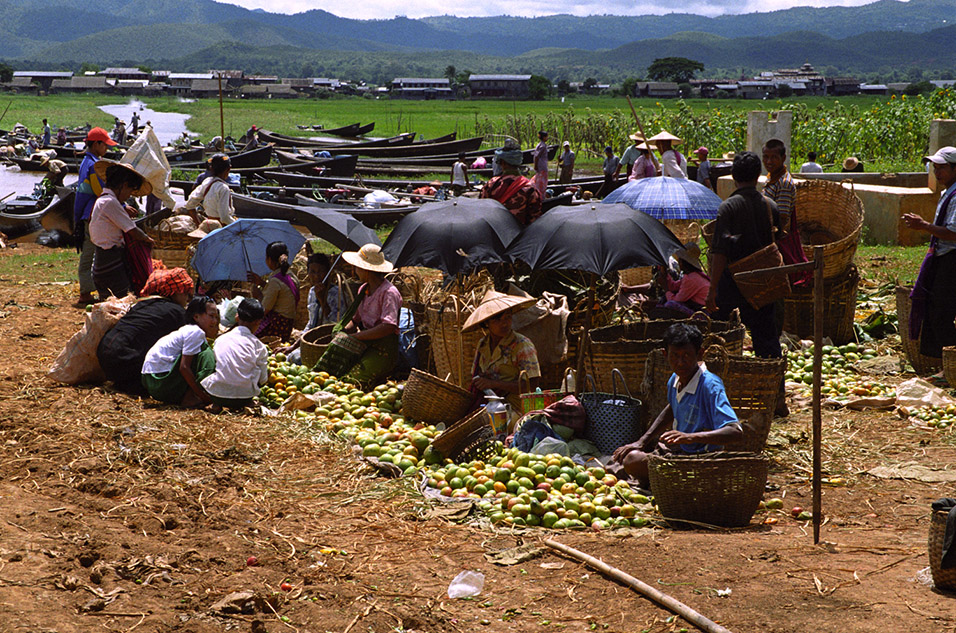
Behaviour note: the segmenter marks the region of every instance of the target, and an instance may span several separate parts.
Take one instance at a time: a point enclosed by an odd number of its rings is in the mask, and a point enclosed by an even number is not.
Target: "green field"
[[[238,138],[251,125],[288,134],[302,134],[297,124],[319,124],[332,127],[358,122],[376,122],[375,136],[386,136],[413,131],[427,138],[457,132],[460,138],[481,134],[491,146],[500,144],[503,135],[515,136],[526,148],[536,143],[537,129],[548,129],[554,142],[569,140],[579,155],[579,166],[593,168],[601,163],[603,146],[611,144],[620,152],[637,125],[624,98],[575,96],[563,100],[527,101],[416,101],[358,98],[249,100],[227,99],[224,105],[225,134]],[[815,97],[768,101],[726,100],[634,100],[634,105],[648,135],[665,129],[685,139],[685,154],[698,145],[708,145],[713,155],[743,149],[746,142],[747,111],[791,109],[794,118],[792,143],[793,163],[801,162],[807,151],[818,151],[819,161],[835,172],[845,156],[858,156],[870,171],[919,171],[921,158],[927,148],[929,123],[933,118],[956,118],[956,91],[949,89],[923,97],[847,97],[838,99]],[[41,97],[12,95],[9,110],[0,123],[5,128],[18,121],[38,130],[40,117],[47,116],[54,126],[90,123],[110,127],[113,119],[96,108],[101,105],[121,103],[124,97],[59,95]],[[207,140],[220,132],[220,114],[217,100],[184,102],[172,96],[150,99],[152,109],[190,114],[189,129]]]

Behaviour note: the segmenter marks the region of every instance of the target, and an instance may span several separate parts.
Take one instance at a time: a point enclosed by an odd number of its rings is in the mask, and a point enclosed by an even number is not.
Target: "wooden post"
[[[224,152],[225,148],[224,117],[223,105],[222,82],[222,72],[217,73],[218,81],[219,98],[220,116],[221,131],[220,138],[221,138],[219,150]]]
[[[814,545],[819,543],[822,514],[821,506],[822,432],[822,387],[822,350],[824,307],[824,246],[814,246],[814,285],[813,289],[814,309],[813,331],[814,345],[813,369],[812,406],[812,516]]]
[[[589,331],[592,323],[592,312],[595,301],[595,286],[596,282],[594,273],[589,273],[590,277],[585,318],[585,323],[579,343],[577,365],[577,375],[575,381],[575,395],[579,395],[581,390],[581,386],[584,382],[585,357],[587,352]]]

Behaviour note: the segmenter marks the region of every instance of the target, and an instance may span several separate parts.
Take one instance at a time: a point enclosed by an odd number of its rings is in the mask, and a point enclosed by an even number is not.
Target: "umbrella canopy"
[[[710,220],[716,218],[718,208],[722,201],[720,197],[709,188],[695,181],[679,178],[671,178],[662,176],[631,181],[616,189],[604,198],[603,203],[622,203],[660,220]]]
[[[375,231],[347,213],[331,209],[316,207],[299,207],[297,222],[308,228],[312,234],[329,242],[342,251],[356,251],[366,244],[382,245]]]
[[[439,269],[450,275],[466,272],[484,265],[507,261],[506,250],[521,232],[521,225],[503,205],[492,199],[459,198],[423,204],[421,208],[400,220],[384,244],[383,250],[387,258],[397,266],[421,266]]]
[[[265,261],[266,247],[273,242],[282,242],[287,245],[291,260],[304,244],[305,238],[285,220],[259,219],[240,219],[210,233],[197,244],[192,263],[200,278],[206,281],[218,281],[222,280],[245,281],[250,271],[263,276],[270,272]]]
[[[572,269],[604,275],[612,271],[641,266],[665,265],[669,256],[683,246],[670,230],[657,220],[624,204],[595,204],[589,205],[554,207],[526,228],[507,253],[512,259],[523,261],[535,269]]]

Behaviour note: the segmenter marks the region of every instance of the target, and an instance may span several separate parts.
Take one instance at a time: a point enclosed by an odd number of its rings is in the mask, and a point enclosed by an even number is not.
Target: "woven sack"
[[[579,399],[587,414],[588,422],[585,437],[589,440],[605,455],[611,454],[617,448],[640,439],[644,431],[641,414],[642,408],[640,399],[632,398],[620,370],[614,369],[612,373],[612,393],[596,392],[591,376],[586,377],[593,391],[581,393]],[[626,395],[618,393],[618,378]]]
[[[696,455],[649,455],[649,473],[650,485],[660,512],[668,523],[675,527],[688,527],[695,523],[725,527],[740,527],[748,525],[762,498],[767,480],[769,459],[749,453],[721,452]]]

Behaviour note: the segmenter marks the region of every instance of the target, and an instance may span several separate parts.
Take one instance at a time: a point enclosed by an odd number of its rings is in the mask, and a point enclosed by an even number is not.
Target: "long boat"
[[[256,169],[268,166],[271,161],[273,149],[269,144],[246,152],[230,155],[230,161],[234,170],[243,169]],[[206,169],[206,160],[199,160],[199,161],[176,163],[175,167],[182,169]]]
[[[391,146],[395,145],[410,144],[414,143],[415,133],[405,133],[382,139],[354,142],[337,142],[319,141],[306,137],[290,136],[266,130],[259,130],[258,135],[260,142],[272,142],[278,147],[309,147],[325,149],[332,147],[347,147],[351,148]]]
[[[233,194],[233,203],[237,217],[277,219],[287,220],[291,223],[307,227],[315,236],[321,237],[328,231],[328,227],[321,219],[310,213],[309,206],[294,205],[260,199],[240,194]],[[328,210],[351,215],[367,226],[373,227],[382,223],[390,223],[395,221],[417,209],[417,205],[401,209],[371,209],[365,210],[346,207],[322,207]],[[382,211],[404,212],[400,214],[394,213],[383,215]],[[320,205],[309,205],[315,207]]]
[[[367,157],[384,158],[428,156],[475,151],[480,147],[483,141],[482,137],[471,138],[437,143],[419,143],[400,146],[375,148],[377,147],[356,148],[352,146],[342,147],[327,147],[323,149],[333,155],[352,153]]]
[[[325,128],[320,125],[316,125],[296,126],[300,129],[309,129],[326,134],[345,137],[357,137],[371,132],[375,126],[374,122],[363,126],[359,123],[356,123],[336,128]]]
[[[47,230],[58,229],[72,234],[73,202],[76,194],[72,188],[60,187],[54,197],[45,205],[42,201],[25,198],[12,201],[8,203],[0,203],[0,227],[12,232],[17,232],[21,230],[40,227]]]
[[[368,163],[425,166],[451,166],[460,158],[457,152],[436,155],[416,157],[381,157],[359,158],[359,164]],[[496,149],[480,149],[475,151],[465,152],[466,161],[472,161],[480,157],[484,157],[490,163],[494,156]],[[522,160],[523,164],[529,164],[533,162],[533,150],[523,150]],[[556,154],[558,145],[550,145],[547,157],[552,160]]]
[[[295,198],[300,206],[311,206],[321,208],[327,208],[342,212],[347,213],[367,226],[373,228],[394,223],[420,208],[420,205],[406,205],[402,206],[376,209],[360,208],[352,209],[318,201],[301,194],[295,194]]]

